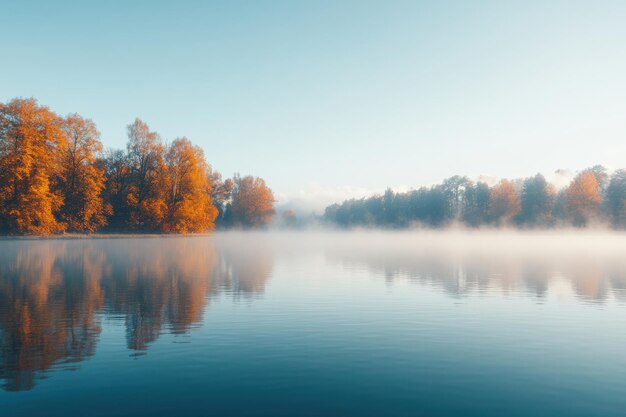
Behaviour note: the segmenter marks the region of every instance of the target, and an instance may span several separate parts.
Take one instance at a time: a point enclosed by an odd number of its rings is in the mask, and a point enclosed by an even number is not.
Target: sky
[[[328,203],[383,191],[387,186],[400,191],[433,184],[457,173],[475,178],[526,177],[542,171],[549,179],[558,168],[574,172],[599,163],[611,169],[626,167],[626,1],[345,1],[49,1],[41,2],[0,0],[0,101],[32,96],[59,114],[78,113],[95,121],[105,147],[124,148],[126,141],[126,126],[139,116],[167,141],[184,136],[203,148],[211,165],[227,177],[236,172],[264,177],[282,203],[320,209]]]

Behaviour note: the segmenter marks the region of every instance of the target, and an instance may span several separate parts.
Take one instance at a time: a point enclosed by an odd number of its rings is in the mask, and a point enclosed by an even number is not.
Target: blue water
[[[302,233],[220,233],[209,237],[0,241],[0,416],[349,416],[623,416],[626,412],[626,235],[511,235],[400,233]]]

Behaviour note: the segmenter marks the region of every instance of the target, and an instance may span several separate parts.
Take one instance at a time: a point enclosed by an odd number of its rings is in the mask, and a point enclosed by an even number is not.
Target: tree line
[[[104,150],[95,122],[76,114],[61,117],[33,99],[16,98],[6,103],[0,103],[0,233],[45,235],[64,232],[87,233],[99,232],[178,233],[206,232],[216,227],[261,227],[270,222],[274,214],[274,195],[263,179],[235,174],[233,178],[225,179],[207,163],[203,150],[183,136],[167,143],[142,120],[137,119],[127,127],[128,141],[125,150]]]
[[[626,228],[626,170],[618,170],[609,175],[603,166],[595,166],[578,173],[564,189],[558,190],[540,174],[523,179],[511,180],[503,179],[492,187],[484,182],[474,182],[464,176],[453,176],[436,185],[400,193],[388,189],[384,194],[361,199],[353,199],[326,207],[323,218],[326,222],[343,227],[368,227],[403,228],[418,225],[435,228],[444,227],[454,224],[461,224],[471,227],[491,226],[498,227],[543,228],[563,226],[583,227],[602,224],[621,229]]]

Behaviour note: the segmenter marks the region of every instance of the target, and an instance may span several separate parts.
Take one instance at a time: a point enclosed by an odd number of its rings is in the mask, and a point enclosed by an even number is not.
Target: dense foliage
[[[167,144],[141,120],[137,119],[128,126],[127,150],[110,150],[104,153],[98,130],[93,122],[76,114],[61,117],[32,99],[15,99],[5,104],[0,103],[0,232],[4,234],[50,234],[64,232],[92,233],[98,231],[141,232],[168,232],[185,233],[210,231],[218,224],[243,227],[261,227],[270,222],[274,214],[274,195],[262,179],[249,176],[225,180],[207,163],[203,150],[185,138],[178,138]]]
[[[626,228],[626,170],[617,170],[610,177],[602,166],[596,166],[578,173],[567,187],[558,191],[540,174],[521,180],[503,180],[490,188],[485,182],[474,182],[465,177],[455,176],[433,187],[424,187],[400,194],[388,189],[384,194],[367,198],[349,200],[327,207],[324,214],[324,221],[343,227],[370,227],[403,228],[417,225],[427,227],[440,227],[456,224],[463,224],[470,227],[491,226],[542,227],[567,226],[587,226],[595,224],[608,224],[615,228]]]

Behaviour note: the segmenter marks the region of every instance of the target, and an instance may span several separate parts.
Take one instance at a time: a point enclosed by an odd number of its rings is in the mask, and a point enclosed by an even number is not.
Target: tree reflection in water
[[[210,296],[225,291],[231,292],[237,297],[262,293],[272,268],[271,251],[251,245],[237,248],[227,243],[218,249],[210,238],[156,238],[88,240],[0,241],[0,377],[6,390],[28,390],[33,388],[37,377],[43,377],[46,370],[80,362],[94,354],[101,328],[100,323],[104,315],[124,317],[128,349],[145,350],[164,330],[174,334],[183,334],[200,321]]]
[[[626,280],[626,251],[619,235],[584,235],[564,236],[556,234],[538,235],[532,234],[508,235],[504,233],[489,234],[427,233],[417,235],[405,234],[394,235],[388,233],[370,234],[368,238],[346,240],[339,238],[325,250],[327,260],[349,267],[366,267],[373,275],[383,275],[391,284],[394,280],[402,279],[441,289],[452,296],[461,297],[474,293],[498,292],[505,293],[530,293],[541,299],[548,295],[551,285],[556,292],[556,282],[564,282],[581,301],[603,302],[612,297],[619,299],[625,298]]]
[[[0,377],[6,390],[29,390],[47,370],[74,366],[95,353],[103,318],[123,319],[127,348],[140,356],[162,333],[183,334],[202,323],[207,304],[215,297],[224,296],[237,300],[257,297],[263,294],[277,259],[296,269],[297,276],[306,262],[358,270],[367,269],[367,276],[382,277],[391,285],[399,279],[438,290],[456,298],[478,295],[515,295],[543,300],[554,294],[572,296],[578,302],[604,303],[614,299],[623,303],[626,292],[626,254],[621,235],[538,236],[534,234],[508,235],[434,233],[305,233],[224,233],[210,237],[61,240],[0,240]],[[330,292],[333,287],[330,278],[325,284]]]

